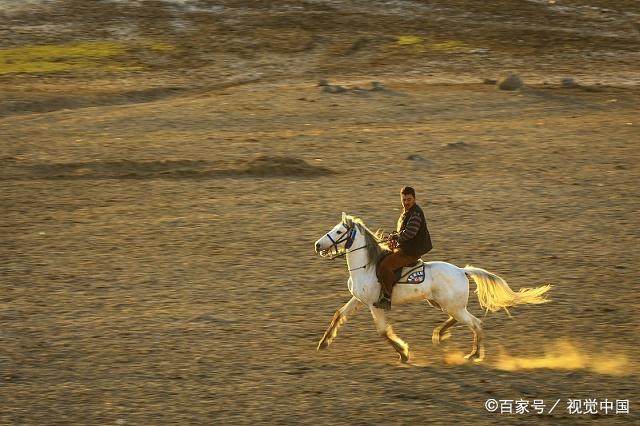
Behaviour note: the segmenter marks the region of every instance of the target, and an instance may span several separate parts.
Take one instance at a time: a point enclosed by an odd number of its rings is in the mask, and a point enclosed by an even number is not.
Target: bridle
[[[349,250],[353,244],[357,231],[354,225],[349,226],[343,222],[340,224],[345,228],[346,232],[340,236],[337,240],[334,240],[328,232],[326,235],[332,243],[332,246],[329,248],[335,248],[336,254],[330,257],[332,260],[350,253],[363,249],[367,247],[366,242],[363,246],[353,249],[354,250]],[[341,252],[339,251],[338,244],[343,243],[341,242],[345,242],[345,250]],[[365,265],[357,268],[349,269],[349,271],[352,271],[365,268],[370,264],[368,263]]]

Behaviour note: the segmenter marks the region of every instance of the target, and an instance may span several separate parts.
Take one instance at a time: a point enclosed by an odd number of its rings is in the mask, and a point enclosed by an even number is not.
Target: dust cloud
[[[559,340],[546,347],[542,356],[518,356],[507,353],[504,349],[501,349],[495,364],[495,368],[508,371],[516,371],[542,369],[567,370],[587,370],[601,374],[619,376],[629,375],[635,372],[629,359],[624,353],[595,352],[584,349],[567,340]]]

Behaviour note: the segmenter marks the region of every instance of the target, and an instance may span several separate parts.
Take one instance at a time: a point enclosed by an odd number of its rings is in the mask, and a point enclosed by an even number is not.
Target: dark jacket
[[[432,244],[423,210],[415,203],[414,206],[407,211],[402,213],[398,221],[399,245],[400,249],[405,253],[412,256],[421,256],[429,252],[432,248]]]

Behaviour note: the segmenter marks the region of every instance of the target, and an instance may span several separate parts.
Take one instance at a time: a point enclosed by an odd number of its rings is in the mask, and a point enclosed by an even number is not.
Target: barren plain
[[[637,290],[640,135],[640,7],[637,1],[101,1],[0,1],[0,387],[0,424],[386,424],[639,423]],[[471,346],[471,332],[458,325],[443,346],[431,346],[431,329],[447,317],[427,304],[395,307],[390,314],[396,331],[412,348],[412,362],[400,365],[392,348],[376,335],[369,313],[363,310],[347,322],[328,351],[314,349],[335,310],[349,299],[345,262],[319,259],[312,243],[339,221],[342,211],[362,217],[370,228],[392,230],[400,210],[398,191],[404,185],[414,186],[428,220],[435,249],[423,258],[485,268],[505,278],[514,289],[551,282],[550,303],[485,316],[486,358],[482,363],[466,364],[461,357]],[[630,400],[630,413],[568,414],[568,399]],[[545,400],[545,415],[489,413],[483,404],[488,400]],[[517,73],[526,84],[517,91],[500,91],[492,81],[509,72]],[[484,317],[473,292],[469,310]],[[322,90],[320,78],[346,90]]]

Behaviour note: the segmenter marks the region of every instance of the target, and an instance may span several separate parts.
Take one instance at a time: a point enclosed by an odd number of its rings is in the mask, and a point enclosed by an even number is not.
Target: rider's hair
[[[409,186],[406,186],[401,189],[401,194],[406,195],[411,195],[415,198],[415,189]]]

